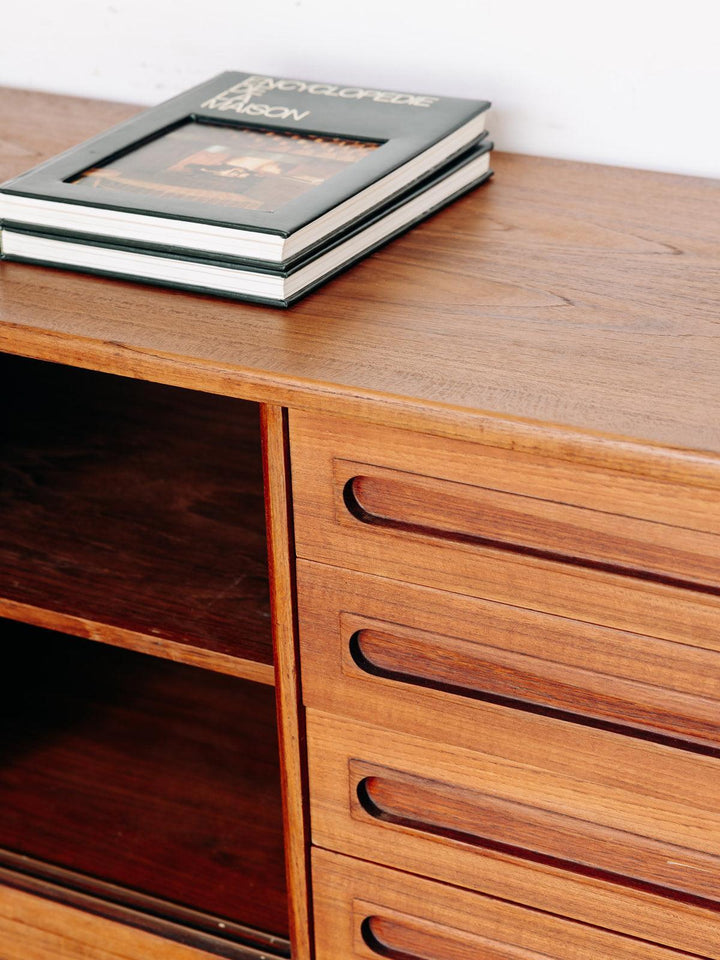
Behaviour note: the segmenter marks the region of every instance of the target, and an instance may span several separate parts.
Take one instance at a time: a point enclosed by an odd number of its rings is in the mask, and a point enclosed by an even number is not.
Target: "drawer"
[[[433,739],[443,729],[443,739],[472,748],[476,732],[494,716],[489,704],[507,705],[528,713],[554,717],[700,751],[720,751],[720,652],[515,607],[300,560],[297,573],[303,693],[306,704],[324,711],[376,722]]]
[[[486,718],[469,732],[475,748],[460,747],[308,710],[307,720],[312,839],[316,845],[376,862],[593,923],[593,904],[615,891],[616,899],[604,906],[622,931],[717,958],[720,941],[720,857],[719,760],[543,717],[525,715],[503,707],[489,706]],[[636,910],[624,917],[622,899],[630,895]],[[454,724],[451,718],[434,730],[439,739]]]
[[[597,926],[576,922],[498,899],[449,886],[317,849],[313,853],[313,881],[317,960],[376,960],[380,957],[402,960],[669,960],[688,956],[682,952],[604,929],[609,918],[597,915]]]
[[[299,557],[411,582],[712,649],[720,649],[720,496],[717,491],[606,471],[600,468],[544,459],[475,444],[291,411],[290,430],[296,546]]]

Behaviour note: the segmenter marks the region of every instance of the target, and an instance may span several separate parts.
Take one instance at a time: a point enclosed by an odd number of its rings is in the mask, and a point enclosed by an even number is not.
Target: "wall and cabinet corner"
[[[304,960],[455,960],[720,958],[720,347],[717,335],[717,183],[531,158],[499,157],[497,183],[443,212],[286,313],[14,264],[0,265],[0,389],[3,411],[0,498],[0,610],[3,650],[0,750],[0,958],[123,960],[288,957]],[[2,179],[128,115],[133,108],[7,90],[0,172]]]

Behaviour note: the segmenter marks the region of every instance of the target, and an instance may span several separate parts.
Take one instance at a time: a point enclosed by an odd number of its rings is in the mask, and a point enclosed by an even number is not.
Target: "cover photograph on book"
[[[488,102],[238,73],[224,73],[62,154],[0,187],[0,218],[4,224],[68,236],[95,237],[143,249],[172,250],[284,266],[310,252],[423,181],[478,142],[484,135]]]
[[[127,201],[140,203],[145,195],[201,201],[219,212],[234,208],[271,212],[329,179],[360,160],[380,144],[373,142],[190,121],[114,159],[84,171],[72,182],[90,183],[97,191],[98,200],[112,202],[121,194]]]

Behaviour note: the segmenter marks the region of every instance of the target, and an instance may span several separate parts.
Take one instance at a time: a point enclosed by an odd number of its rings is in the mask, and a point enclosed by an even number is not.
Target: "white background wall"
[[[720,177],[720,0],[476,0],[362,0],[158,0],[6,0],[0,7],[0,84],[154,104],[226,68],[402,90],[493,99],[495,108],[490,128],[501,149]]]

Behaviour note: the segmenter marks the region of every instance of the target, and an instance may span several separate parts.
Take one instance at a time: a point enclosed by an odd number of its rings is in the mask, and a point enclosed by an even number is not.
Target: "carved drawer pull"
[[[720,589],[720,536],[540,498],[347,461],[335,461],[335,473],[345,508],[354,518],[366,524],[461,545],[485,547],[537,558],[715,593]]]
[[[453,785],[381,768],[350,760],[350,780],[355,783],[358,806],[373,819],[452,841],[495,850],[587,875],[601,876],[624,885],[635,885],[704,902],[717,902],[720,885],[720,857],[587,821],[572,815]]]
[[[356,666],[366,674],[447,693],[468,699],[479,699],[575,722],[580,722],[632,736],[658,740],[678,748],[720,756],[720,703],[715,699],[685,694],[650,684],[613,676],[448,636],[389,625],[355,630],[349,639],[349,653]]]
[[[443,925],[424,922],[414,922],[413,918],[401,919],[373,915],[365,918],[361,925],[361,935],[364,942],[371,951],[390,960],[552,960],[547,954],[540,954],[524,948],[456,930]]]

